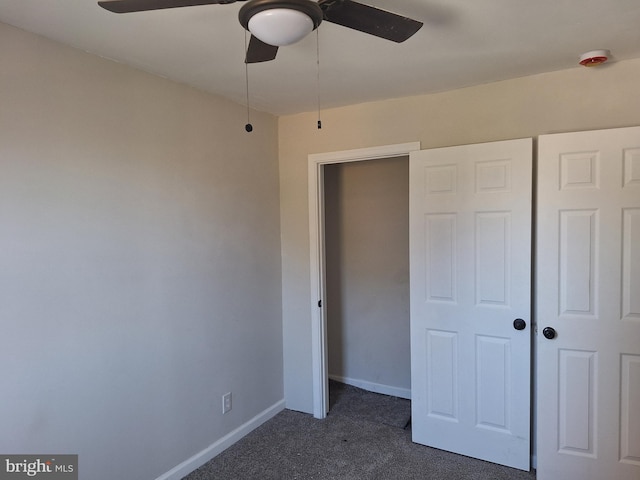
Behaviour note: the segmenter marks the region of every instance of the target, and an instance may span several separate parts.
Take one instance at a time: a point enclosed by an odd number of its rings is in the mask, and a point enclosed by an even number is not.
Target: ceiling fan
[[[399,43],[408,39],[420,29],[423,23],[416,20],[351,0],[254,0],[250,0],[239,10],[239,20],[242,26],[252,34],[245,58],[245,63],[255,63],[273,60],[276,56],[279,47],[295,43],[317,28],[323,20]],[[127,13],[181,7],[216,4],[228,4],[243,0],[105,0],[97,2],[100,6],[114,13]]]

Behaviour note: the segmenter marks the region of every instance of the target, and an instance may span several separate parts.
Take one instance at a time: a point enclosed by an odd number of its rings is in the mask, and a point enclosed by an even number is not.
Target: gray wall
[[[328,366],[329,376],[340,381],[378,392],[410,397],[409,271],[408,180],[408,157],[326,165],[324,169],[327,328],[328,336]]]
[[[281,278],[276,118],[253,111],[254,133],[244,132],[246,110],[241,106],[0,24],[0,359],[2,382],[0,401],[0,453],[78,453],[82,480],[150,480],[207,448],[266,409],[283,402],[282,359]],[[233,391],[233,411],[221,416],[221,394]]]

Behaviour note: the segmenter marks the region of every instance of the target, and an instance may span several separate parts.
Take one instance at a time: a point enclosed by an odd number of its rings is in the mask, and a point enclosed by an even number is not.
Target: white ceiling
[[[430,93],[567,68],[578,68],[578,55],[594,49],[611,49],[612,62],[640,57],[640,0],[363,0],[362,2],[423,21],[424,27],[405,43],[397,44],[323,21],[318,30],[297,44],[280,48],[276,61],[249,65],[250,106],[279,115],[316,110],[319,104],[325,108],[425,93]],[[244,31],[236,18],[242,3],[204,6],[125,14],[113,14],[99,7],[95,0],[0,0],[0,21],[52,39],[228,98],[245,105]],[[319,36],[320,55],[319,76],[316,58],[316,40]]]

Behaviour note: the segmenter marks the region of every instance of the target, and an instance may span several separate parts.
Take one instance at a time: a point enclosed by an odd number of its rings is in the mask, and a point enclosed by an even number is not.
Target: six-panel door
[[[539,140],[537,205],[536,312],[539,329],[537,340],[537,366],[538,480],[576,479],[583,480],[640,480],[640,127],[619,129],[540,136]],[[555,336],[540,335],[544,328],[554,329]]]
[[[415,442],[529,471],[530,447],[531,243],[532,140],[523,139],[510,141],[420,151],[410,154],[410,208],[412,431]]]

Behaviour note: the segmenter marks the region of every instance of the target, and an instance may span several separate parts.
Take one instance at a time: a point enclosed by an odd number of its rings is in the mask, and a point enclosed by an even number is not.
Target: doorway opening
[[[312,307],[313,359],[313,377],[314,417],[323,419],[329,410],[329,361],[328,338],[329,330],[327,310],[328,305],[327,286],[326,224],[325,207],[325,179],[335,182],[335,174],[331,165],[368,160],[386,159],[391,162],[400,157],[406,157],[412,151],[419,150],[421,145],[417,142],[411,143],[313,155],[309,155],[309,188],[311,263],[311,280],[312,294],[317,294],[317,303]],[[377,380],[374,373],[373,379],[362,385],[365,389],[396,396],[410,396],[410,390],[402,385],[395,387],[380,376],[389,375],[389,372],[381,372]],[[331,372],[333,377],[341,377],[342,382],[357,380],[340,368],[342,375]],[[331,369],[344,362],[344,358],[332,359]],[[395,283],[402,283],[401,274],[396,272]],[[410,376],[410,368],[406,368],[406,375]],[[409,339],[407,323],[406,342]],[[408,309],[408,296],[406,305]]]
[[[338,163],[324,166],[324,188],[325,254],[328,373],[330,384],[329,411],[338,398],[350,393],[354,404],[363,410],[369,405],[383,405],[385,399],[364,393],[369,392],[407,399],[411,398],[409,266],[409,171],[408,156],[358,162]],[[389,413],[397,407],[399,417],[404,410],[405,417],[402,427],[410,421],[410,404],[389,399]],[[386,410],[382,407],[378,416],[383,417]]]

